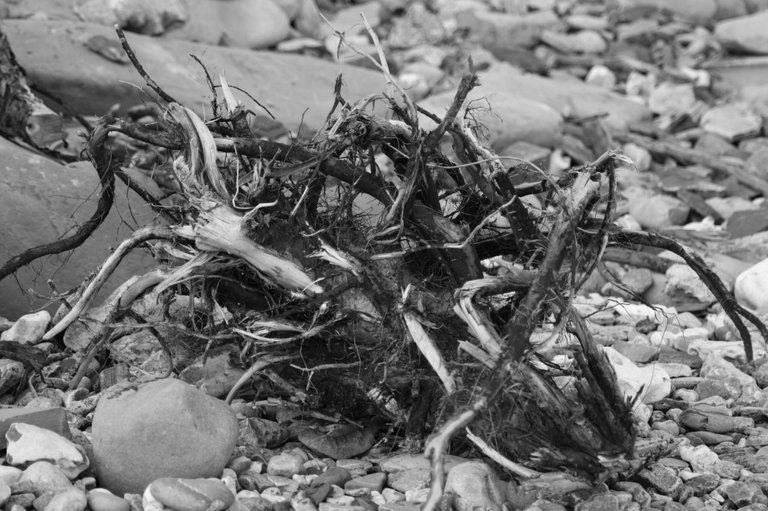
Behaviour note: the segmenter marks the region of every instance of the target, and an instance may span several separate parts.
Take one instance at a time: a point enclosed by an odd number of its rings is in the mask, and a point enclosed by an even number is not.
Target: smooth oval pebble
[[[88,492],[87,497],[87,501],[89,508],[93,511],[130,511],[130,504],[124,499],[113,494],[105,489],[97,488]]]
[[[73,486],[65,473],[58,467],[47,461],[39,461],[32,464],[24,470],[19,479],[13,485],[15,494],[28,489],[38,496],[49,491],[54,493],[58,493],[69,489]]]
[[[43,511],[84,511],[87,505],[87,501],[85,493],[77,488],[73,487],[55,495],[43,509]]]
[[[149,491],[156,500],[164,505],[177,511],[220,511],[228,508],[234,502],[235,497],[222,481],[215,479],[196,479],[160,478],[150,484]]]

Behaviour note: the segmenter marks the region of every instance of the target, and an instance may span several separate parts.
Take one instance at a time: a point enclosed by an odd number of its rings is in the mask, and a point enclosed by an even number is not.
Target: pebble
[[[128,501],[113,494],[107,490],[102,488],[97,488],[89,491],[86,496],[88,507],[93,511],[130,511],[131,507]]]
[[[214,479],[192,479],[170,478],[161,478],[152,482],[148,487],[149,493],[161,504],[176,511],[220,511],[228,508],[235,501],[235,496],[221,481]]]
[[[768,259],[765,259],[746,270],[737,277],[734,286],[734,294],[738,302],[746,307],[756,311],[768,311]]]
[[[303,465],[305,460],[298,456],[291,454],[279,454],[270,458],[267,465],[267,474],[288,477],[292,477],[293,475],[302,473],[303,469]]]
[[[414,468],[393,472],[388,475],[387,483],[389,487],[403,493],[413,489],[427,488],[431,480],[431,470],[420,468]]]
[[[356,489],[366,488],[372,491],[382,492],[382,491],[387,480],[387,474],[383,472],[377,472],[365,476],[352,479],[346,482],[344,486],[345,491],[358,490]]]
[[[673,197],[666,195],[660,195],[656,194],[636,197],[630,201],[629,208],[629,213],[634,219],[638,221],[643,228],[654,231],[685,223],[690,213],[690,208],[681,201]]]
[[[483,462],[475,461],[468,461],[455,466],[448,472],[445,484],[444,492],[454,494],[454,506],[457,511],[471,511],[476,508],[500,510],[505,498],[505,493],[502,482],[492,468]]]
[[[40,311],[35,313],[27,314],[18,319],[10,328],[0,333],[0,341],[9,341],[27,345],[34,345],[40,342],[51,320],[50,312],[44,311]]]
[[[752,110],[749,105],[741,103],[733,103],[731,104],[715,107],[706,112],[701,119],[701,127],[705,130],[720,135],[730,141],[736,141],[740,139],[756,136],[761,132],[762,126],[762,118]]]

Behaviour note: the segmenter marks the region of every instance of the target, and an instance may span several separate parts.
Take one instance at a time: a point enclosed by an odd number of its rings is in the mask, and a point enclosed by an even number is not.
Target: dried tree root
[[[485,385],[482,394],[471,403],[465,411],[456,415],[440,428],[427,443],[425,454],[431,461],[432,483],[430,495],[423,509],[427,511],[433,511],[440,501],[443,480],[442,469],[443,454],[451,438],[462,429],[470,424],[504,386],[510,375],[523,368],[520,364],[536,321],[537,313],[550,292],[557,288],[556,279],[568,253],[578,225],[585,219],[585,215],[593,205],[600,192],[599,181],[593,179],[592,172],[583,172],[577,176],[571,189],[567,190],[564,194],[561,210],[549,236],[546,253],[528,291],[505,328],[506,337],[503,341],[501,355]]]
[[[96,330],[92,334],[93,341],[90,349],[81,362],[77,372],[70,382],[68,388],[73,391],[78,385],[87,372],[91,362],[101,346],[110,339],[115,329],[113,324],[131,303],[150,288],[155,286],[164,280],[168,274],[165,270],[156,269],[140,277],[135,276],[127,280],[111,294],[102,307],[106,314],[103,320],[98,323]],[[155,335],[169,356],[169,362],[172,371],[173,363],[169,348],[162,341],[160,335]]]
[[[712,271],[698,254],[688,247],[669,237],[654,233],[624,231],[611,234],[611,240],[615,242],[649,246],[666,249],[683,258],[688,266],[695,271],[698,276],[714,295],[716,299],[722,306],[724,311],[733,322],[743,340],[747,361],[751,362],[754,356],[751,336],[748,329],[742,320],[742,316],[752,323],[768,342],[768,328],[752,313],[739,304],[717,275]]]
[[[297,353],[296,355],[269,355],[258,358],[254,364],[243,374],[230,390],[224,401],[229,405],[237,392],[246,382],[260,371],[271,365],[281,362],[292,360],[299,357]]]
[[[149,240],[158,239],[174,240],[184,237],[179,230],[166,226],[151,226],[138,229],[130,237],[121,243],[100,268],[96,275],[83,292],[79,300],[66,315],[43,336],[43,340],[50,340],[62,332],[79,317],[88,306],[124,257],[135,247]]]

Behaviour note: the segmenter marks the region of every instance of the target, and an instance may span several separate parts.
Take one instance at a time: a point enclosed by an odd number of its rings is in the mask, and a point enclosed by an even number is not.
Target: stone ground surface
[[[449,1],[389,0],[345,7],[336,2],[320,2],[320,9],[363,53],[375,54],[357,15],[362,11],[381,37],[396,79],[420,104],[442,116],[470,56],[482,81],[472,98],[493,108],[477,115],[487,127],[488,142],[499,154],[529,160],[554,173],[600,156],[588,141],[595,117],[634,165],[619,170],[619,223],[625,228],[670,233],[695,246],[741,303],[768,320],[768,31],[768,2],[761,0]],[[49,384],[31,381],[22,363],[0,358],[0,429],[5,455],[0,466],[0,501],[9,511],[136,511],[299,510],[304,511],[417,510],[427,499],[431,477],[427,459],[391,443],[387,428],[354,426],[300,414],[288,401],[220,401],[244,371],[231,365],[226,347],[190,362],[177,378],[167,378],[170,367],[157,337],[143,329],[114,340],[109,347],[110,367],[95,367],[69,390],[104,310],[88,311],[94,322],[71,327],[62,338],[68,352],[44,369]],[[454,509],[601,510],[768,509],[768,366],[764,339],[753,334],[756,362],[747,364],[740,334],[693,272],[672,255],[660,254],[670,260],[663,272],[610,261],[574,303],[613,365],[627,398],[640,397],[633,411],[638,453],[661,453],[624,480],[600,483],[557,471],[534,478],[517,477],[481,456],[446,458],[446,491]],[[164,90],[205,117],[210,95],[202,68],[187,55],[198,55],[217,82],[219,73],[267,106],[279,122],[265,123],[265,137],[322,129],[337,74],[343,72],[346,99],[354,100],[383,91],[386,81],[364,58],[346,49],[336,54],[338,41],[311,0],[77,1],[17,0],[0,4],[1,27],[32,85],[54,105],[87,116],[124,111],[153,97],[114,42],[113,22],[131,30],[128,38],[147,71]],[[89,215],[97,194],[97,180],[89,163],[63,165],[4,138],[0,142],[0,260],[64,235]],[[41,340],[57,304],[45,282],[50,278],[61,292],[78,285],[131,230],[154,221],[151,211],[119,185],[116,210],[87,243],[70,254],[49,257],[0,282],[0,341],[18,341],[56,355],[62,346]],[[154,264],[140,253],[122,264],[111,280],[111,289]],[[75,155],[83,148],[75,127],[65,150]],[[260,116],[265,113],[244,94],[240,98]],[[633,300],[638,294],[657,308]]]

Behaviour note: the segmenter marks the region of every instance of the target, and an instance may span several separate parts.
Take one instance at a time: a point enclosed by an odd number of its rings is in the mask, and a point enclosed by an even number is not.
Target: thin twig
[[[115,24],[114,27],[120,40],[122,46],[134,67],[150,88],[151,88],[159,95],[161,99],[169,103],[176,103],[177,101],[163,90],[149,75],[144,69],[130,46],[122,29],[119,25]]]

